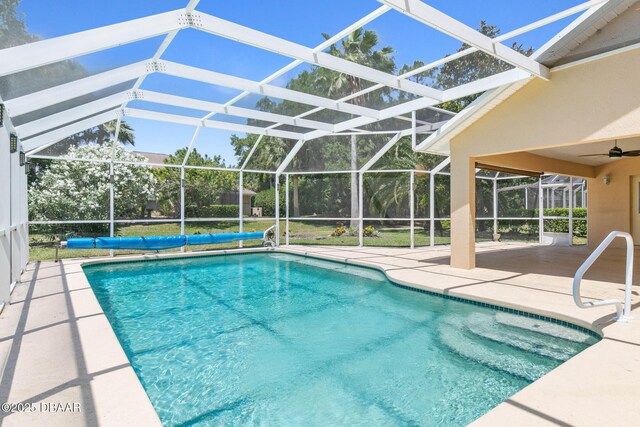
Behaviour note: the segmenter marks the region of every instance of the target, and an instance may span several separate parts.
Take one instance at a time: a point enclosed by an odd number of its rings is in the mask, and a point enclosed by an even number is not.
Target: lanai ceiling
[[[596,166],[612,162],[620,161],[617,159],[611,159],[606,156],[592,157],[579,157],[582,155],[607,153],[614,145],[615,141],[610,140],[592,143],[573,145],[568,146],[531,151],[533,154],[589,165]],[[623,151],[640,150],[640,137],[622,139],[618,140],[618,145]]]

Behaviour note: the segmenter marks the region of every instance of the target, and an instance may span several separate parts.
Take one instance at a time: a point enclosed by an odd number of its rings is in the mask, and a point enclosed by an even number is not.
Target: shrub
[[[499,233],[505,234],[516,232],[529,235],[538,234],[538,209],[535,209],[530,212],[530,217],[527,221],[513,220],[499,220]],[[564,217],[566,218],[544,219],[544,232],[568,233],[569,229],[569,225],[568,216],[569,212],[568,208],[544,208],[544,217]],[[573,235],[577,237],[587,237],[587,208],[574,208],[573,213],[574,220],[573,225]]]
[[[185,207],[185,216],[193,218],[237,218],[239,215],[239,207],[236,205],[211,205],[202,207],[190,206]]]
[[[377,235],[378,234],[374,227],[372,226],[368,226],[363,229],[363,235],[366,237],[372,237]]]
[[[77,161],[61,161],[52,163],[37,183],[29,188],[29,215],[31,221],[58,220],[107,220],[109,214],[110,180],[108,163]],[[145,203],[156,199],[156,181],[149,166],[117,163],[113,165],[114,171],[115,217],[139,217],[143,215]],[[113,153],[115,160],[145,163],[146,159],[139,155],[128,152],[118,145],[114,152],[111,144],[71,147],[66,154],[69,158],[96,160],[110,160]]]
[[[60,220],[107,220],[109,216],[110,180],[108,164],[100,162],[70,161],[51,162],[39,179],[29,187],[29,216],[31,221]],[[115,218],[142,217],[146,203],[157,199],[157,182],[149,166],[124,163],[117,163],[113,165],[114,170]],[[30,232],[37,240],[46,241],[62,240],[72,237],[91,237],[109,235],[109,224],[84,224],[79,222],[66,224],[30,225]],[[147,161],[144,157],[124,150],[121,146],[117,145],[114,152],[111,143],[102,145],[90,145],[70,148],[66,154],[69,158],[96,160],[109,160],[114,154],[116,160],[143,163]]]
[[[338,226],[331,234],[331,236],[336,237],[341,236],[346,233],[347,229],[343,226]]]
[[[544,222],[544,232],[568,233],[569,229],[569,223],[568,219],[546,219]],[[586,237],[587,233],[587,221],[583,220],[573,221],[573,235],[577,237]],[[544,208],[544,216],[551,216],[568,217],[569,213],[569,208]],[[573,215],[574,219],[581,218],[586,218],[587,212],[586,208],[573,208]]]
[[[262,212],[263,216],[271,217],[275,216],[275,188],[271,188],[264,190],[257,193],[254,199],[254,207],[262,207]],[[286,211],[285,196],[284,191],[280,191],[280,214],[284,215]]]

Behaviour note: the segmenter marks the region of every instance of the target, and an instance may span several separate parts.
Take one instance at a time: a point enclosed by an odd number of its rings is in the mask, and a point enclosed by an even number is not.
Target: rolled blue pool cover
[[[157,236],[123,237],[100,237],[95,239],[96,241],[95,247],[98,249],[123,249],[156,250],[169,249],[184,246],[186,243],[186,236],[182,235],[175,235],[173,236]]]
[[[187,235],[187,245],[199,245],[214,244],[227,243],[235,241],[245,240],[262,239],[264,234],[261,232],[244,232],[242,233],[230,233],[208,234]]]
[[[113,237],[83,238],[71,238],[67,240],[67,248],[72,249],[103,249],[126,250],[160,250],[181,247],[187,245],[201,245],[226,243],[243,240],[259,240],[263,239],[263,232],[245,232],[241,233],[228,233],[166,236]]]
[[[67,240],[67,248],[72,249],[91,249],[95,248],[95,238],[73,238]]]

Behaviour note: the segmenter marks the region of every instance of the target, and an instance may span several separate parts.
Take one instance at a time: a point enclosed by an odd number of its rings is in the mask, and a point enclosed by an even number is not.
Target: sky
[[[333,35],[381,6],[376,0],[324,0],[320,1],[296,0],[202,0],[196,9],[312,48],[323,42],[322,33]],[[53,1],[23,0],[19,8],[30,32],[47,39],[185,7],[189,0],[59,0]],[[162,58],[219,72],[259,81],[291,62],[290,58],[192,29],[180,31]],[[471,27],[477,28],[481,20],[497,26],[505,33],[581,3],[577,0],[423,0],[429,4]],[[378,32],[380,46],[393,46],[396,65],[400,66],[419,60],[427,63],[441,58],[459,48],[460,42],[395,11],[390,11],[363,27]],[[190,144],[195,128],[190,126],[127,118],[136,132],[136,150],[169,153]],[[76,58],[92,74],[150,58],[162,42],[162,36]],[[153,73],[146,79],[141,88],[224,103],[241,92],[234,90]],[[208,129],[200,134],[195,146],[202,153],[222,156],[228,165],[237,163],[229,142],[230,132]],[[527,47],[538,48],[579,15],[575,15],[513,39]],[[202,117],[204,112],[163,107],[145,102],[136,102],[131,107]],[[285,86],[288,80],[309,67],[303,64],[270,84]],[[260,97],[253,95],[235,105],[252,108]],[[238,118],[216,115],[215,120],[241,122]]]

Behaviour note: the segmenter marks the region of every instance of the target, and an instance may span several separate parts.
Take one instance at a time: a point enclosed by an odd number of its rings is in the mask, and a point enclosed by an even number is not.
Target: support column
[[[286,207],[285,216],[285,245],[290,245],[289,234],[289,219],[290,205],[289,207],[290,201],[289,197],[290,192],[289,187],[289,174],[285,174],[285,209]]]
[[[276,174],[275,179],[275,245],[276,247],[280,246],[280,210],[279,201],[280,195],[279,197],[280,187],[280,174]]]
[[[415,171],[411,171],[410,174],[410,248],[414,249],[415,245]]]
[[[109,173],[109,177],[110,201],[110,237],[114,237],[115,211],[114,188],[115,183],[114,168],[114,163],[122,121],[122,117],[120,115],[116,122],[116,126],[112,143],[111,152],[111,157]],[[114,250],[109,250],[110,257],[114,257]]]
[[[538,213],[539,229],[539,244],[542,244],[543,240],[544,230],[544,196],[542,182],[542,177],[540,177],[538,184],[538,207],[539,215]]]
[[[238,192],[239,206],[238,204],[239,210],[239,232],[242,233],[244,229],[243,225],[244,209],[244,197],[243,192],[244,194],[243,179],[243,171],[241,170],[239,174],[239,183]],[[243,248],[243,241],[241,240],[237,243],[239,243],[239,248]]]
[[[114,165],[112,160],[109,165],[109,210],[110,237],[114,237],[114,233],[115,229],[114,224],[114,212],[115,208],[114,203],[115,205],[114,198],[114,179],[115,181],[114,172]],[[114,251],[110,249],[109,253],[110,257],[114,257]]]
[[[572,246],[573,244],[573,209],[574,205],[573,182],[573,177],[570,177],[569,183],[568,200],[568,214],[569,220],[568,218],[569,232],[569,245]]]
[[[364,172],[358,172],[358,204],[359,208],[358,213],[359,215],[358,220],[359,218],[358,224],[359,223],[358,229],[359,247],[364,247],[364,211],[363,206],[364,202],[363,187],[363,176]]]
[[[183,164],[180,170],[180,234],[183,235],[185,234],[185,169]],[[181,252],[185,252],[185,248],[183,245],[180,249]]]
[[[185,183],[185,169],[183,165],[180,170],[180,228],[180,233],[185,235],[185,189],[184,191]]]
[[[451,231],[451,267],[466,269],[475,268],[475,164],[473,159],[464,154],[457,154],[454,149],[455,145],[452,145],[451,150]]]
[[[434,172],[430,172],[429,177],[429,215],[430,229],[429,233],[430,237],[430,245],[431,247],[435,246],[435,217],[434,219],[435,211],[435,176]]]
[[[493,180],[493,231],[494,237],[498,232],[498,197],[497,180],[495,177]],[[526,197],[525,195],[525,199],[526,201]],[[525,190],[526,192],[526,187]]]

